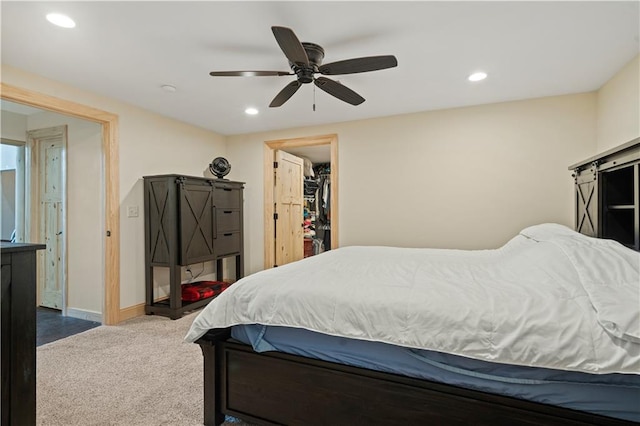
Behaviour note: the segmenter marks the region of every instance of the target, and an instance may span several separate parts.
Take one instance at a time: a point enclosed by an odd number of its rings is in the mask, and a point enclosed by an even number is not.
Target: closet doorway
[[[301,229],[308,223],[301,213],[299,220],[289,220],[283,221],[276,219],[277,205],[280,202],[276,188],[277,179],[282,184],[282,177],[278,176],[276,166],[278,153],[283,152],[312,160],[315,164],[323,163],[327,172],[324,178],[332,184],[326,187],[326,200],[330,200],[330,227],[324,221],[322,227],[328,228],[326,242],[329,247],[325,247],[326,250],[338,248],[338,232],[339,227],[338,218],[338,159],[337,134],[270,141],[266,141],[264,147],[264,254],[264,266],[266,270],[282,263],[281,256],[276,256],[276,248],[285,243],[290,245],[290,241],[278,241],[284,235],[299,235],[300,239],[293,243],[303,245]],[[286,184],[292,187],[304,188],[302,180]],[[310,200],[306,196],[303,202],[306,206],[310,206]],[[311,237],[310,231],[307,227],[304,231],[307,237]],[[307,253],[311,250],[307,246]],[[320,231],[325,233],[325,228]],[[300,251],[304,250],[299,246]]]

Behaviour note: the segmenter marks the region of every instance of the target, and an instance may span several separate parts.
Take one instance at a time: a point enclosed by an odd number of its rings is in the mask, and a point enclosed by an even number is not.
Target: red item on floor
[[[193,302],[204,298],[213,296],[215,294],[213,290],[204,288],[186,287],[182,287],[182,300],[184,301]]]
[[[214,296],[216,296],[229,287],[230,284],[222,281],[199,281],[182,285],[182,301],[193,302]]]

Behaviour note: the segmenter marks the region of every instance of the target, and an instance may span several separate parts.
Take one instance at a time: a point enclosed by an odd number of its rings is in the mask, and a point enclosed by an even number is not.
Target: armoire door
[[[213,189],[212,185],[192,184],[183,182],[179,186],[180,239],[180,265],[187,265],[214,259],[214,234]]]
[[[575,177],[576,203],[576,230],[581,233],[593,237],[599,237],[598,218],[598,210],[599,196],[597,174],[595,165],[590,168],[577,173]]]

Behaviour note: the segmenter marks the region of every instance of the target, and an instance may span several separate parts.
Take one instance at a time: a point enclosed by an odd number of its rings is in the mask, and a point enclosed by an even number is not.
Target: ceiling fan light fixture
[[[57,26],[65,28],[73,28],[77,25],[71,18],[66,15],[58,13],[50,13],[46,15],[46,19],[51,23]]]
[[[273,99],[269,105],[270,108],[280,107],[294,95],[302,85],[312,83],[327,93],[340,100],[355,106],[365,101],[363,97],[339,82],[325,77],[316,78],[314,74],[332,75],[354,74],[382,70],[398,66],[397,59],[392,55],[388,55],[361,57],[322,64],[324,57],[324,49],[315,43],[305,42],[300,42],[294,31],[286,27],[272,26],[272,31],[276,41],[289,62],[291,72],[279,71],[213,71],[208,74],[214,77],[238,76],[242,77],[265,76],[295,76],[295,80],[288,83]]]
[[[258,109],[257,109],[253,107],[249,107],[244,110],[245,114],[250,115],[256,115],[259,113]]]
[[[487,78],[487,73],[480,71],[469,75],[468,80],[472,82],[475,82],[483,80]]]

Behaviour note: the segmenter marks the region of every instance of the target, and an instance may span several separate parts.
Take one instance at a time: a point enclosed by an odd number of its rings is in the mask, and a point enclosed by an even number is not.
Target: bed
[[[312,425],[440,424],[631,424],[640,420],[640,254],[614,241],[587,237],[555,223],[527,227],[500,249],[475,251],[376,247],[346,247],[245,277],[211,302],[195,319],[185,339],[200,344],[204,357],[204,409],[206,425],[219,425],[228,414],[256,424]]]

